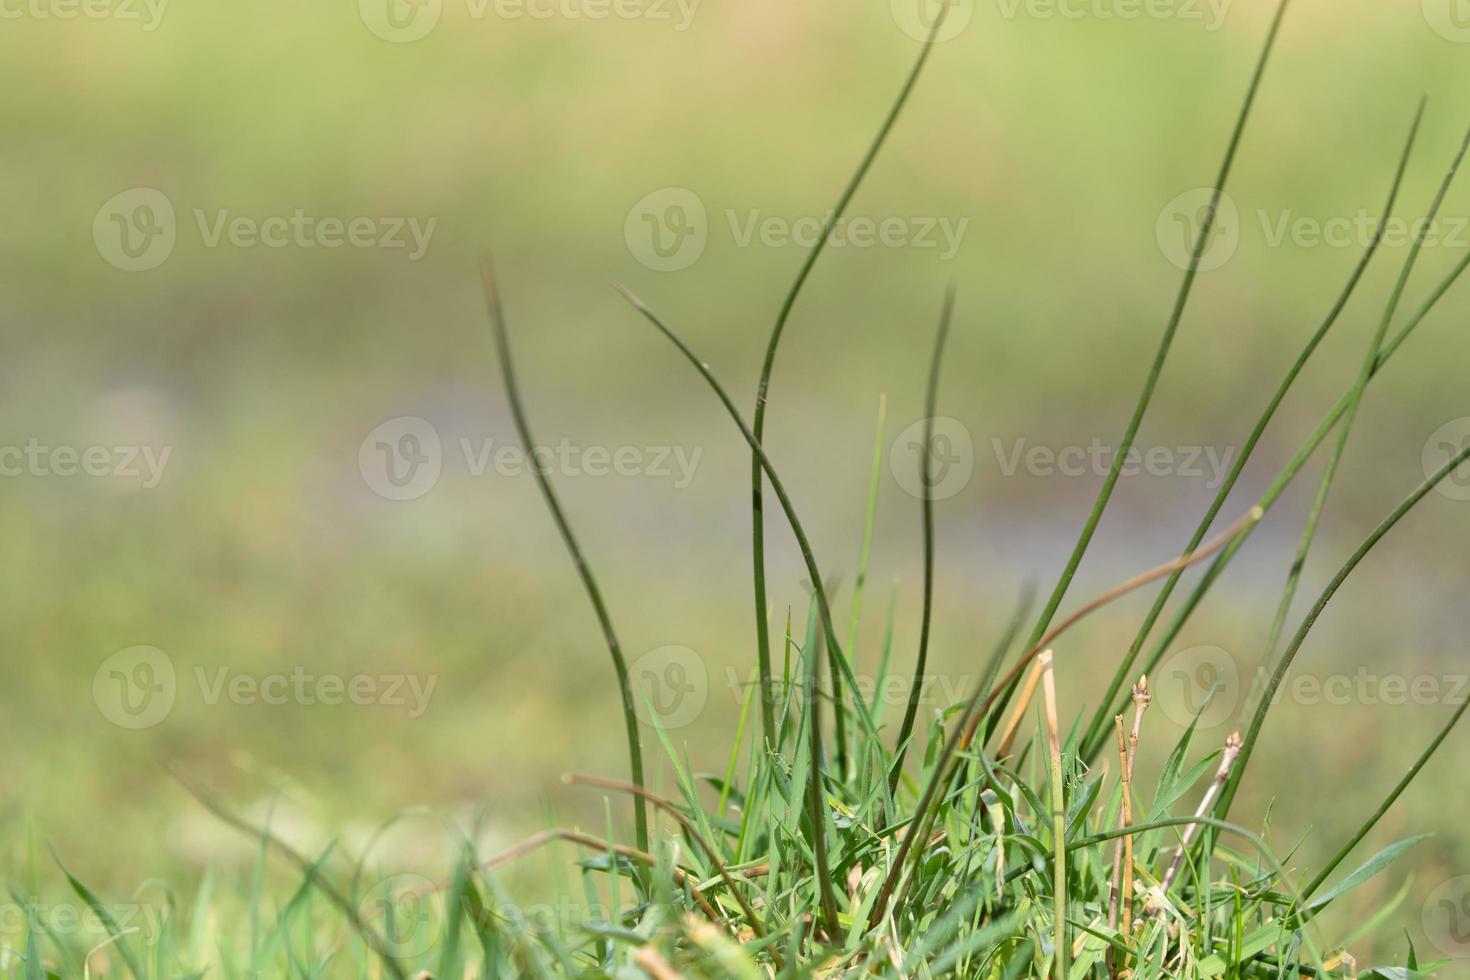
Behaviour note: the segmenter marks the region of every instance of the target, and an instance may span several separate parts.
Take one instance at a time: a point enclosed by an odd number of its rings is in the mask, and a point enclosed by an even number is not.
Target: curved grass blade
[[[1278,689],[1304,640],[1325,608],[1342,584],[1380,540],[1441,481],[1470,457],[1470,445],[1449,460],[1415,489],[1373,530],[1343,565],[1316,601],[1285,650],[1260,699],[1245,739],[1242,752],[1221,795],[1218,811],[1222,818],[1227,815]]]
[[[1004,692],[1011,689],[1021,678],[1029,664],[1069,628],[1099,608],[1180,568],[1203,560],[1242,535],[1261,518],[1260,509],[1253,509],[1225,532],[1193,554],[1172,561],[1119,584],[1077,610],[1041,637],[1041,641],[1028,647],[1008,673],[994,687],[984,682],[975,686],[955,726],[943,744],[910,821],[911,827],[901,842],[874,903],[870,927],[876,927],[886,913],[888,901],[902,875],[914,839],[925,837],[916,831],[933,818],[934,804],[941,786],[946,782],[950,765],[962,744],[968,744],[979,724]]]
[[[875,137],[827,218],[820,235],[806,256],[796,278],[783,301],[768,341],[760,375],[752,422],[752,432],[757,443],[763,443],[769,386],[777,350],[794,305],[838,221],[842,218],[902,111],[932,51],[935,39],[943,24],[949,5],[945,0],[919,56]],[[752,548],[754,597],[757,626],[757,650],[763,702],[776,703],[771,672],[765,566],[763,462],[753,453],[751,470],[752,492]],[[839,670],[833,665],[834,698],[837,718],[839,769],[846,772],[846,757],[841,688],[837,678]],[[766,739],[774,744],[774,717],[765,713]],[[841,657],[841,649],[834,643],[828,648],[831,658]]]
[[[387,944],[374,928],[363,919],[357,907],[345,897],[317,867],[315,862],[307,858],[266,829],[255,827],[233,813],[211,795],[193,783],[176,770],[169,768],[169,772],[196,800],[219,820],[256,840],[267,842],[272,845],[304,874],[318,890],[341,912],[348,922],[382,963],[385,970],[396,980],[407,980],[407,975]]]
[[[576,568],[593,607],[609,650],[621,695],[632,782],[641,789],[645,787],[643,762],[633,695],[625,659],[596,579],[567,520],[548,476],[539,463],[530,467],[543,497]],[[528,455],[534,456],[535,443],[530,431],[514,371],[504,315],[492,268],[488,259],[482,265],[484,288],[503,379],[515,426]],[[637,846],[641,851],[649,851],[649,836],[645,801],[640,795],[632,798]]]
[[[1274,656],[1332,485],[1342,458],[1367,385],[1389,327],[1416,264],[1429,229],[1433,224],[1470,145],[1470,131],[1466,136],[1448,170],[1424,219],[1420,224],[1359,373],[1349,393],[1349,400],[1334,443],[1330,451],[1272,626],[1266,648],[1267,661]]]
[[[808,538],[787,492],[772,463],[724,388],[714,376],[708,365],[676,334],[634,294],[621,285],[616,285],[619,291],[635,310],[665,336],[696,369],[711,388],[756,455],[790,525],[811,581],[819,616],[828,644],[839,649],[839,655],[832,661],[842,673],[851,691],[856,715],[867,736],[876,744],[879,738],[876,727],[847,659],[840,654],[830,603]]]
[[[1204,251],[1213,231],[1217,209],[1233,166],[1240,143],[1289,2],[1280,0],[1269,28],[1213,188],[1211,199],[1199,228],[1189,263],[1135,409],[1115,454],[1113,462],[1076,545],[1054,590],[1044,608],[1027,646],[1035,645],[1045,632],[1067,592],[1110,499],[1152,398],[1193,287]]]
[[[1324,320],[1298,355],[1260,416],[1184,551],[1188,554],[1202,542],[1289,391],[1335,323],[1356,289],[1382,241],[1388,217],[1393,211],[1417,134],[1424,107],[1421,102],[1402,153],[1379,224],[1344,288]],[[1119,701],[1124,686],[1134,674],[1134,666],[1147,639],[1179,581],[1183,572],[1169,576],[1148,612],[1089,724],[1084,742],[1084,755],[1091,758],[1088,747],[1102,740],[1110,717],[1109,706]]]
[[[66,878],[71,888],[103,924],[114,941],[121,957],[136,980],[146,980],[143,967],[129,944],[123,938],[129,931],[122,928],[107,905],[69,870],[52,847],[51,854],[54,862]],[[31,966],[28,959],[28,971]],[[39,967],[39,959],[35,963]]]
[[[955,289],[951,285],[945,296],[933,351],[926,390],[924,436],[923,446],[920,453],[920,496],[923,536],[923,593],[919,645],[906,708],[897,738],[896,755],[889,777],[889,795],[896,793],[910,736],[913,730],[919,702],[925,685],[933,602],[935,538],[934,534],[932,454],[934,417],[936,411],[938,387],[946,342],[952,320],[955,300]]]
[[[1340,848],[1317,875],[1303,889],[1304,897],[1309,898],[1367,835],[1392,806],[1413,781],[1458,723],[1470,704],[1469,700],[1462,703],[1420,756],[1386,798],[1352,838]]]

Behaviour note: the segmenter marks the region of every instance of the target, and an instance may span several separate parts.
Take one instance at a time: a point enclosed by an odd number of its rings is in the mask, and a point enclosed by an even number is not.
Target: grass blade
[[[1388,219],[1395,206],[1418,130],[1423,108],[1422,102],[1400,158],[1380,222],[1344,288],[1326,317],[1292,364],[1259,418],[1183,553],[1191,552],[1202,542],[1289,391],[1335,323],[1356,289],[1382,241]],[[1089,725],[1084,742],[1084,756],[1092,758],[1087,747],[1105,740],[1110,705],[1122,702],[1120,695],[1133,672],[1139,654],[1181,577],[1182,572],[1169,576],[1144,619]]]
[[[596,579],[567,520],[548,476],[539,462],[534,461],[530,468],[592,604],[607,644],[620,690],[629,756],[632,783],[641,789],[645,787],[643,762],[633,695],[625,659]],[[487,259],[483,265],[483,282],[502,375],[515,426],[528,456],[533,457],[536,444],[532,438],[514,371],[505,318],[491,265]],[[649,851],[649,832],[644,798],[635,795],[632,800],[637,846],[641,851]]]
[[[751,428],[756,443],[763,443],[770,380],[778,347],[794,305],[812,270],[823,252],[834,227],[842,218],[902,111],[933,49],[934,41],[948,11],[946,2],[900,92],[854,173],[843,190],[835,207],[829,212],[821,234],[807,254],[790,289],[784,298],[767,344],[759,380]],[[752,548],[754,599],[757,624],[757,651],[763,703],[773,706],[776,702],[771,674],[765,565],[763,461],[753,453],[751,470],[752,492]],[[839,770],[846,772],[841,689],[837,677],[839,670],[834,666],[833,679],[839,742]],[[774,719],[768,706],[763,714],[768,742],[775,739]],[[834,643],[828,648],[831,658],[842,657],[841,649]]]
[[[933,430],[938,388],[946,341],[952,320],[956,291],[951,287],[946,294],[942,309],[927,382],[923,449],[920,454],[920,496],[923,536],[923,593],[919,645],[907,704],[897,738],[896,755],[889,777],[889,795],[896,793],[908,744],[925,684],[933,602],[935,537],[934,533],[932,456]]]

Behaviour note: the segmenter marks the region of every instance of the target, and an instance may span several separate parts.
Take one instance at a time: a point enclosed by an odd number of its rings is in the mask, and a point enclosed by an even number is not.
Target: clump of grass
[[[1226,498],[1289,390],[1346,306],[1379,247],[1381,228],[1259,416],[1234,467],[1178,558],[1122,582],[1058,618],[1162,373],[1284,15],[1278,7],[1219,170],[1214,197],[1115,460],[1059,579],[1027,634],[1031,595],[1024,593],[967,698],[922,720],[911,696],[895,734],[862,695],[851,667],[881,464],[882,410],[847,643],[839,644],[833,603],[798,511],[763,443],[775,351],[822,246],[807,255],[771,334],[749,423],[713,371],[664,319],[626,289],[625,298],[695,368],[743,436],[752,454],[756,673],[723,779],[697,776],[655,721],[652,727],[675,779],[670,795],[647,788],[632,688],[608,608],[546,472],[535,475],[606,637],[627,727],[630,781],[572,774],[567,781],[629,802],[635,843],[620,843],[610,814],[606,836],[555,827],[497,855],[480,854],[466,833],[457,862],[441,880],[405,883],[368,874],[372,846],[352,860],[330,845],[314,858],[286,847],[268,827],[250,827],[198,787],[189,787],[211,810],[259,842],[261,870],[272,851],[288,860],[300,883],[288,902],[270,913],[257,886],[247,903],[248,936],[218,939],[207,886],[191,914],[164,914],[149,935],[138,934],[65,867],[61,873],[108,934],[91,947],[44,924],[33,897],[11,893],[25,914],[19,944],[0,949],[0,975],[36,980],[63,974],[152,978],[218,976],[795,978],[813,977],[1156,978],[1415,977],[1432,971],[1409,945],[1399,963],[1364,969],[1319,920],[1325,909],[1384,869],[1419,838],[1392,843],[1327,888],[1330,880],[1442,745],[1466,709],[1462,705],[1353,836],[1304,882],[1286,868],[1261,835],[1226,819],[1280,683],[1318,618],[1347,577],[1434,486],[1470,458],[1469,446],[1408,493],[1346,560],[1290,636],[1246,730],[1220,745],[1199,746],[1195,718],[1151,780],[1134,768],[1150,694],[1146,678],[1255,527],[1330,434],[1336,437],[1270,632],[1267,655],[1275,654],[1327,495],[1370,382],[1470,263],[1463,259],[1394,335],[1390,333],[1429,222],[1424,222],[1350,387],[1253,508],[1211,537]],[[1095,714],[1066,722],[1057,711],[1057,688],[1067,683],[1067,630],[1115,599],[1164,581]],[[764,493],[768,486],[798,546],[813,592],[802,635],[786,630],[787,655],[779,672],[771,655],[764,568]],[[553,845],[574,848],[586,903],[570,921],[525,916],[498,882],[498,870]],[[507,319],[494,278],[486,272],[488,309],[517,431],[531,445],[529,417],[512,364]],[[935,582],[934,502],[923,493],[923,620],[914,662],[914,694],[925,676]],[[829,220],[839,220],[908,99],[931,48],[927,45]],[[1187,567],[1210,560],[1209,568],[1146,656],[1145,645]],[[926,414],[936,416],[944,345],[956,310],[953,290],[944,301],[928,379]],[[1398,161],[1383,219],[1390,218],[1423,115],[1421,103]],[[1118,772],[1093,765],[1111,737],[1117,743]],[[1465,151],[1463,146],[1428,211],[1438,211]],[[759,704],[759,737],[744,750],[752,700]],[[919,486],[931,487],[930,453],[920,453]],[[1153,782],[1152,804],[1139,787]]]

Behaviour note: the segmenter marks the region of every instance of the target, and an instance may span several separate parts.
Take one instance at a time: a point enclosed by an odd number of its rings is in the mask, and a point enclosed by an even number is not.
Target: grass
[[[1322,914],[1423,838],[1392,841],[1340,878],[1339,872],[1450,735],[1466,709],[1459,708],[1331,860],[1304,873],[1273,848],[1269,818],[1231,823],[1229,812],[1291,662],[1341,585],[1440,482],[1470,459],[1469,445],[1411,490],[1347,558],[1290,635],[1245,732],[1210,746],[1189,726],[1151,780],[1133,769],[1139,740],[1149,740],[1147,677],[1260,521],[1329,435],[1336,435],[1269,634],[1273,654],[1368,385],[1469,264],[1462,261],[1394,335],[1390,334],[1423,238],[1411,250],[1348,390],[1254,506],[1211,537],[1234,483],[1297,377],[1349,302],[1380,241],[1375,236],[1331,309],[1267,403],[1228,479],[1178,558],[1133,576],[1059,617],[1072,581],[1106,509],[1179,330],[1215,212],[1212,204],[1109,475],[1059,579],[1028,632],[1032,597],[1026,589],[967,698],[922,718],[920,706],[935,589],[934,499],[922,492],[923,616],[910,696],[893,734],[880,702],[866,700],[852,668],[875,514],[884,420],[882,406],[847,641],[839,643],[833,597],[793,499],[764,445],[768,389],[778,343],[822,247],[811,250],[782,306],[765,353],[754,414],[748,422],[714,371],[651,305],[623,290],[633,309],[688,361],[733,421],[752,454],[757,683],[749,690],[722,777],[697,771],[656,720],[640,729],[632,683],[592,559],[582,549],[546,471],[535,476],[606,638],[628,743],[629,780],[572,773],[566,781],[608,799],[605,833],[553,827],[499,854],[481,854],[464,828],[457,862],[438,876],[383,874],[372,847],[391,820],[354,856],[333,844],[311,855],[290,847],[270,825],[253,826],[182,773],[178,778],[204,806],[259,845],[256,880],[248,896],[216,895],[207,879],[187,905],[161,884],[146,888],[154,914],[134,923],[139,897],[99,896],[55,857],[56,874],[102,935],[59,922],[37,872],[10,892],[21,921],[6,926],[0,976],[38,980],[53,976],[170,977],[781,977],[1188,978],[1382,977],[1403,980],[1435,971],[1407,941],[1396,963],[1357,964],[1350,947],[1394,912],[1392,900],[1354,934],[1329,933]],[[1164,582],[1095,714],[1061,718],[1057,690],[1068,685],[1069,629],[1116,599]],[[768,485],[799,548],[812,594],[802,631],[789,611],[781,669],[772,652],[765,593],[764,494]],[[567,847],[577,881],[562,893],[580,896],[565,910],[523,910],[499,881],[504,868],[546,847]],[[534,445],[526,404],[512,363],[508,316],[487,266],[487,302],[507,394],[520,439]],[[1271,25],[1215,184],[1215,203],[1223,193],[1287,7],[1282,2]],[[839,220],[902,110],[932,49],[927,45],[828,222]],[[955,292],[944,299],[926,390],[930,440]],[[1144,646],[1186,568],[1211,562],[1148,656]],[[651,733],[674,780],[670,793],[649,789],[642,752]],[[263,883],[272,861],[282,861],[295,881],[285,902],[269,903]],[[1410,162],[1422,104],[1398,162],[1385,221]],[[621,843],[612,800],[627,804],[634,843]],[[1462,147],[1427,213],[1439,210],[1465,151]],[[922,452],[918,487],[932,488],[931,453]],[[892,606],[879,678],[892,663]],[[1118,769],[1097,759],[1115,737]]]

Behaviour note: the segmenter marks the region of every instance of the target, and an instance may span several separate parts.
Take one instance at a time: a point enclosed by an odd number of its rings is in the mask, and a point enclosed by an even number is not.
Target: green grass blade
[[[1380,246],[1388,219],[1394,209],[1415,141],[1423,108],[1422,102],[1400,157],[1380,222],[1348,280],[1323,322],[1309,339],[1285,375],[1259,418],[1185,549],[1185,554],[1195,549],[1204,539],[1286,396],[1322,342],[1338,320]],[[1110,706],[1119,703],[1124,688],[1135,675],[1134,667],[1148,637],[1182,576],[1182,570],[1168,578],[1145,617],[1088,727],[1083,746],[1092,746],[1103,741],[1111,717]],[[1093,753],[1085,749],[1085,757],[1092,758]]]
[[[932,51],[935,39],[947,12],[947,3],[879,130],[841,194],[835,207],[829,212],[821,234],[808,252],[791,287],[784,298],[767,344],[759,380],[751,428],[756,442],[763,443],[770,381],[779,344],[796,301],[838,222],[843,216],[901,113]],[[767,593],[765,578],[764,505],[763,460],[753,453],[751,471],[752,499],[752,548],[754,599],[757,624],[757,652],[764,704],[774,705],[775,701],[771,686]],[[841,738],[843,723],[842,699],[834,666],[834,702],[837,706],[838,732]],[[768,713],[764,716],[767,739],[775,738],[773,720]],[[843,654],[834,642],[828,652],[835,658]],[[839,750],[839,758],[845,757],[845,751]],[[839,768],[846,771],[845,759]]]
[[[1213,230],[1216,212],[1230,174],[1267,65],[1290,0],[1279,0],[1224,156],[1203,221],[1199,229],[1188,266],[1132,416],[1116,451],[1112,465],[1071,555],[1057,584],[1047,602],[1026,646],[1032,647],[1046,631],[1055,615],[1088,548],[1115,487],[1152,398],[1188,301],[1206,245]]]
[[[1342,566],[1314,604],[1285,650],[1260,699],[1250,725],[1241,754],[1232,769],[1216,810],[1222,818],[1227,815],[1278,689],[1303,642],[1322,612],[1343,583],[1378,542],[1442,480],[1470,457],[1469,445],[1433,473],[1411,493],[1373,530]]]
[[[955,291],[952,286],[945,295],[931,361],[926,390],[923,449],[920,453],[920,496],[923,542],[923,590],[919,645],[907,704],[896,742],[895,757],[889,777],[890,796],[896,791],[925,683],[933,603],[935,539],[934,533],[932,455],[934,415],[937,409],[938,388],[946,341],[952,321],[955,301]]]
[[[611,657],[620,692],[630,762],[631,782],[641,788],[645,788],[644,769],[634,699],[626,662],[598,584],[566,517],[544,467],[537,462],[530,467],[545,502],[576,568],[595,612]],[[484,286],[503,379],[515,426],[527,454],[533,457],[536,444],[532,437],[518,386],[511,356],[506,321],[492,270],[488,260],[484,264]],[[649,836],[645,801],[636,795],[631,801],[634,813],[637,848],[645,852],[649,850]]]

